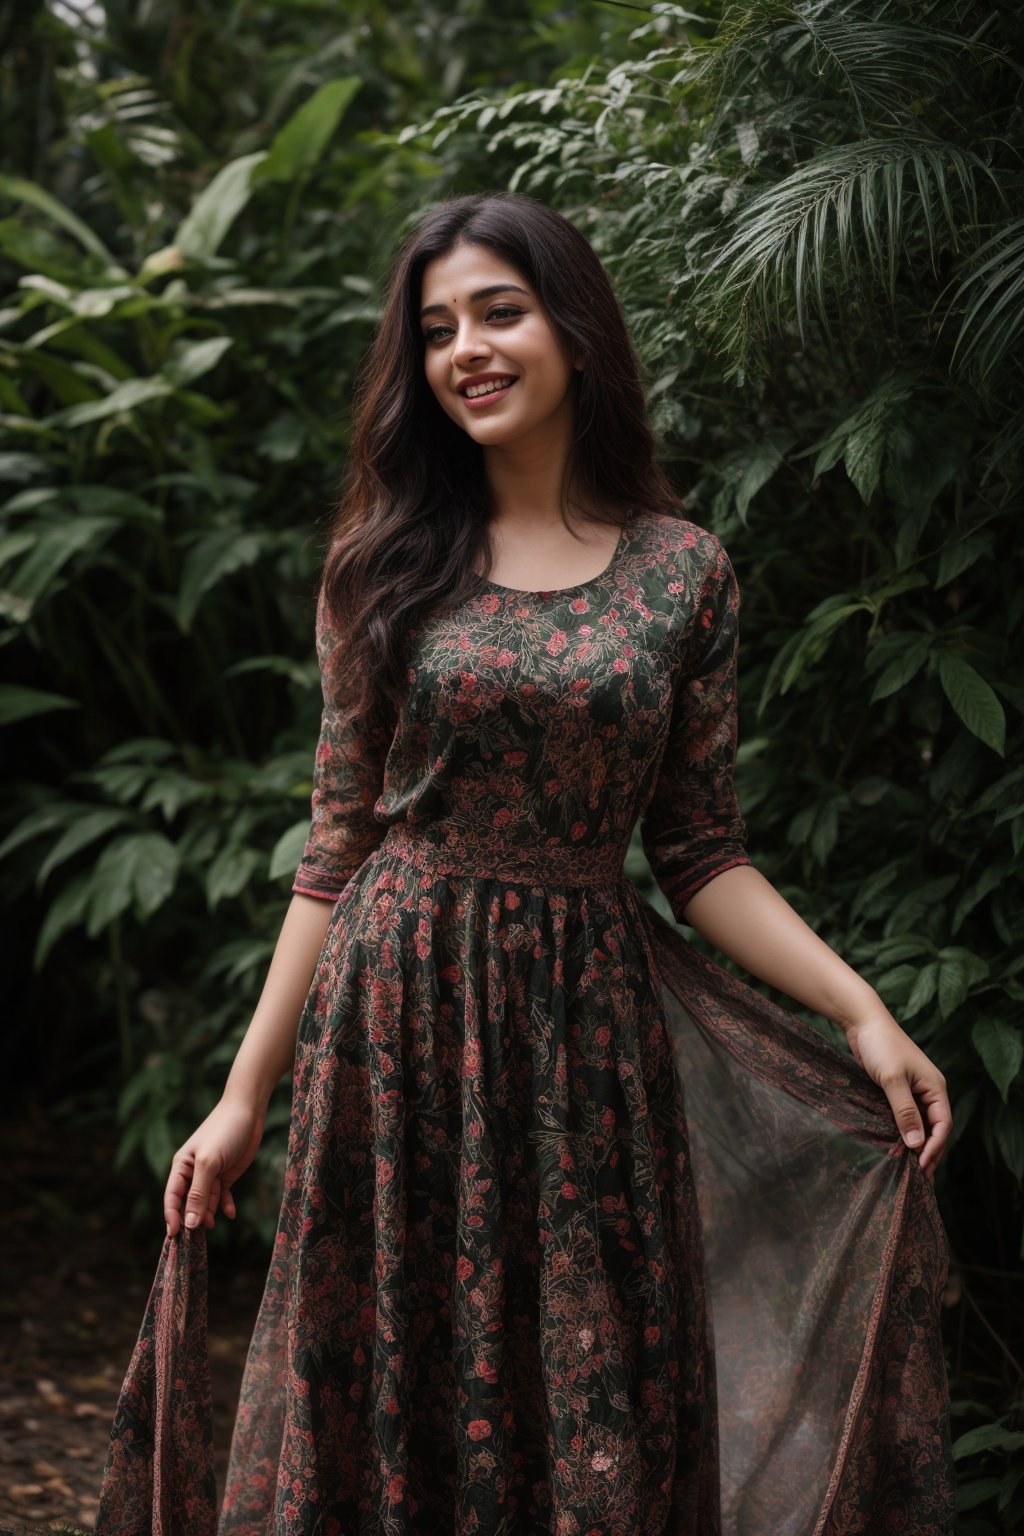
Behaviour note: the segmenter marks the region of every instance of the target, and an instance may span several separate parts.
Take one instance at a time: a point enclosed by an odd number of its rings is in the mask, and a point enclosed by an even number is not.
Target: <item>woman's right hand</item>
[[[176,1236],[181,1227],[183,1199],[185,1226],[213,1228],[216,1210],[222,1209],[226,1217],[234,1219],[236,1209],[231,1187],[252,1162],[262,1137],[266,1115],[266,1109],[241,1099],[224,1096],[174,1155],[164,1195],[164,1209],[168,1236]]]

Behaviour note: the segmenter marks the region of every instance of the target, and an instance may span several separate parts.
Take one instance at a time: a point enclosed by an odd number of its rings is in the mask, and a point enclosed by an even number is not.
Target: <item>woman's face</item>
[[[420,319],[427,381],[445,413],[483,447],[507,445],[545,425],[572,429],[571,385],[574,365],[529,282],[518,271],[485,245],[464,243],[428,263],[423,272]]]

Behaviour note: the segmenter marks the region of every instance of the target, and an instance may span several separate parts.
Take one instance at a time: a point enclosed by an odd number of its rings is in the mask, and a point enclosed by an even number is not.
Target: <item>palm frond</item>
[[[965,309],[952,357],[954,366],[976,372],[983,379],[1013,354],[1024,329],[1024,219],[1018,219],[1002,229],[975,252],[970,269],[957,290],[951,308],[954,313]]]
[[[801,8],[793,23],[779,30],[780,45],[793,38],[788,51],[793,56],[805,46],[810,51],[816,71],[831,84],[848,92],[863,123],[872,117],[892,120],[896,106],[923,92],[938,93],[948,87],[971,53],[981,57],[989,51],[963,36],[929,26],[893,21],[879,15],[865,15],[863,6],[849,6],[839,10],[827,0],[822,0]]]
[[[1018,409],[997,431],[986,446],[986,453],[978,458],[985,464],[979,483],[981,488],[986,489],[999,473],[1009,488],[1008,499],[1011,505],[1019,505],[1022,479],[1021,466],[1024,459],[1024,409]]]
[[[894,298],[900,254],[925,245],[934,263],[941,231],[956,249],[958,216],[976,219],[976,178],[990,172],[979,156],[954,144],[901,132],[899,137],[865,139],[827,148],[779,182],[758,193],[736,214],[731,235],[706,268],[704,293],[722,308],[757,305],[765,318],[781,325],[783,314],[793,312],[804,341],[812,308],[828,331],[830,314],[829,296],[848,286],[854,274],[881,287],[891,302]]]
[[[716,89],[728,115],[733,112],[738,97],[758,95],[777,105],[783,97],[848,98],[863,134],[871,123],[889,125],[911,119],[923,98],[942,99],[948,108],[961,93],[967,65],[1008,65],[1024,76],[1024,70],[980,38],[931,24],[921,13],[912,20],[891,18],[884,12],[896,8],[857,0],[816,0],[794,5],[772,0],[730,5],[711,44],[694,53],[688,79]]]

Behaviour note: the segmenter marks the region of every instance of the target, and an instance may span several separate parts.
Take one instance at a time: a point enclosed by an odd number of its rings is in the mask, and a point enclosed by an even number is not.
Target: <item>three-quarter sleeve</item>
[[[739,813],[734,781],[737,734],[736,680],[738,641],[739,592],[731,562],[717,538],[707,535],[711,558],[704,576],[692,621],[688,625],[677,679],[667,741],[654,790],[641,819],[641,841],[653,873],[677,920],[682,920],[682,910],[695,893],[724,870],[751,863],[746,851],[746,827]]]
[[[323,712],[314,765],[311,827],[292,887],[293,892],[336,901],[352,875],[385,836],[387,825],[373,814],[383,786],[384,766],[393,731],[374,714],[353,725],[351,716],[356,678],[346,660],[345,649],[333,624],[322,586],[316,614],[316,642],[323,698]]]

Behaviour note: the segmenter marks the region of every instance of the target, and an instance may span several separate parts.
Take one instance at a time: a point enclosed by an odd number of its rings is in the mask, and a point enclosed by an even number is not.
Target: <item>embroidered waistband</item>
[[[398,857],[426,873],[440,875],[462,875],[544,886],[612,884],[623,881],[625,849],[617,843],[573,847],[558,843],[515,846],[503,843],[500,832],[484,838],[474,829],[467,832],[449,823],[434,822],[415,829],[399,822],[389,828],[377,852]]]

